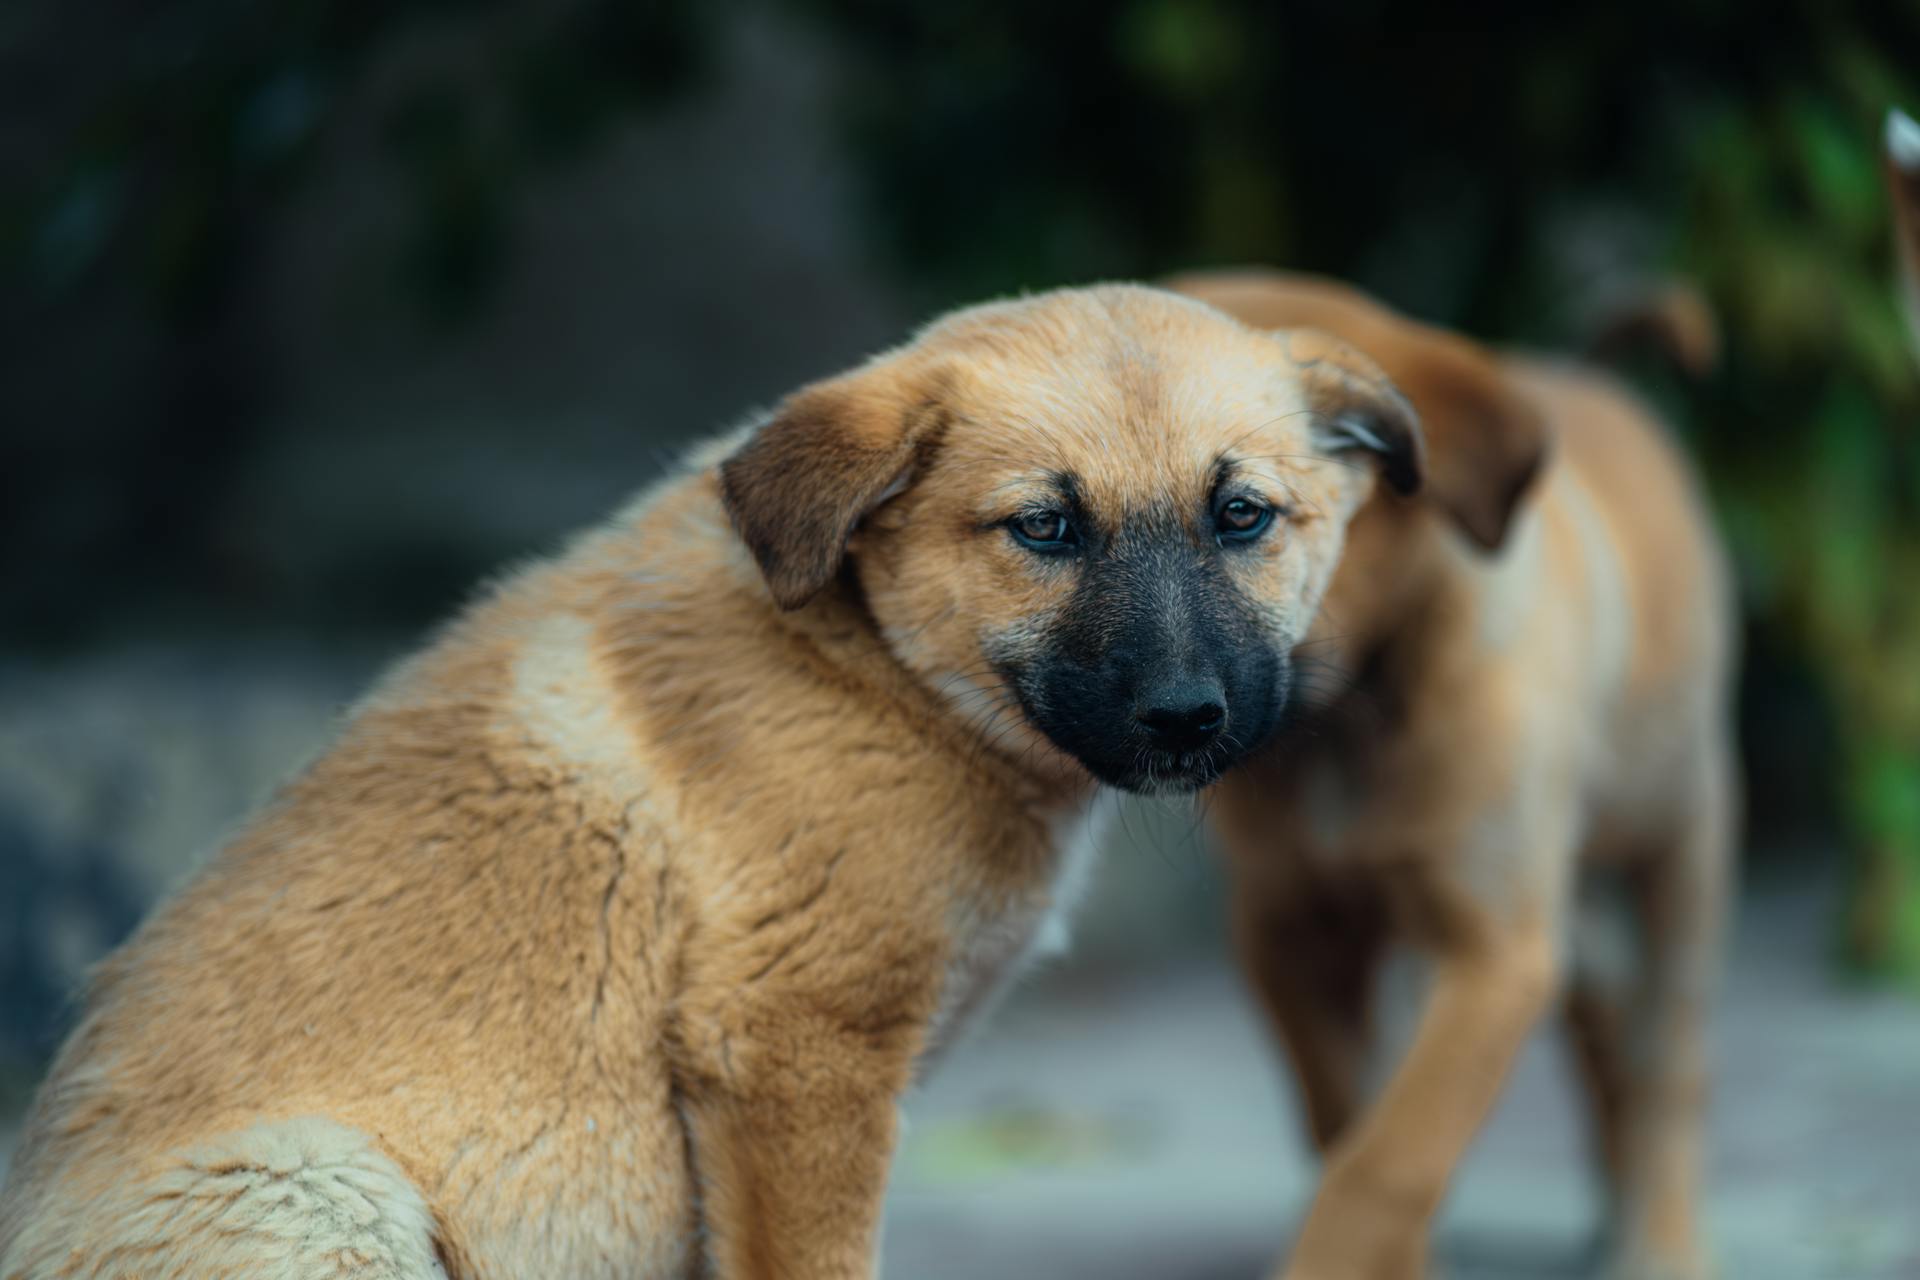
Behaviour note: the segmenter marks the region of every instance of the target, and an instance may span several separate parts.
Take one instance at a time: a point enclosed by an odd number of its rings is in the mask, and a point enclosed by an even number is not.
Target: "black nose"
[[[1152,691],[1141,700],[1135,714],[1155,746],[1170,751],[1191,752],[1200,750],[1211,744],[1223,730],[1226,720],[1223,689],[1218,681],[1204,680],[1167,685]]]

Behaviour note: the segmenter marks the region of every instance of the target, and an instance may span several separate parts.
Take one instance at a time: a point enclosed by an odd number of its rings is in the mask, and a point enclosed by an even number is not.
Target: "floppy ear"
[[[1550,434],[1542,411],[1516,388],[1489,354],[1464,339],[1436,330],[1425,330],[1417,341],[1402,341],[1381,355],[1399,387],[1419,409],[1426,433],[1429,455],[1428,494],[1469,537],[1486,550],[1495,550],[1503,543],[1517,508],[1545,462]]]
[[[788,610],[800,607],[831,581],[840,568],[850,535],[863,517],[906,486],[919,451],[930,442],[944,419],[930,379],[913,379],[897,356],[795,392],[718,468],[722,500],[738,532],[754,556],[777,604]]]
[[[1315,434],[1320,447],[1330,453],[1364,452],[1375,457],[1385,481],[1397,494],[1413,494],[1421,488],[1425,470],[1425,449],[1419,415],[1377,363],[1327,332],[1311,328],[1279,331],[1276,335],[1298,367],[1306,401],[1316,417]]]

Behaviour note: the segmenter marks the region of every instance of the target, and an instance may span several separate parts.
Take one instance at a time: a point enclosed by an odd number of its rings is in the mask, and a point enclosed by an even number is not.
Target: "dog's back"
[[[575,563],[526,573],[480,604],[359,708],[339,741],[97,972],[82,1020],[47,1080],[0,1205],[0,1277],[238,1276],[460,1277],[467,1244],[437,1210],[453,1204],[496,1275],[517,1272],[516,1236],[575,1262],[571,1275],[678,1274],[693,1217],[680,1136],[667,1115],[632,1102],[668,1093],[659,1002],[635,995],[659,990],[675,957],[670,932],[635,960],[603,956],[608,916],[626,909],[613,886],[656,883],[659,843],[644,790],[624,795],[606,775],[637,767],[615,730],[598,748],[586,730],[613,715],[585,627],[560,606],[591,595],[592,572]],[[574,1034],[574,1013],[591,1005],[592,1044]],[[513,1197],[499,1196],[499,1169],[512,1170]],[[612,1173],[640,1165],[643,1180]]]
[[[1551,524],[1599,523],[1607,544],[1577,566],[1563,564],[1530,584],[1539,608],[1561,607],[1583,616],[1582,634],[1590,646],[1614,632],[1623,659],[1602,700],[1609,717],[1606,755],[1594,784],[1595,854],[1610,828],[1629,841],[1633,833],[1617,831],[1628,816],[1666,823],[1678,817],[1669,806],[1692,802],[1691,788],[1675,793],[1674,781],[1691,769],[1701,738],[1724,732],[1734,643],[1732,580],[1691,467],[1665,427],[1635,396],[1609,375],[1574,362],[1508,356],[1502,363],[1515,386],[1539,405],[1552,435],[1554,460],[1545,474],[1539,499],[1540,519]],[[1602,653],[1588,652],[1586,662],[1603,661]]]

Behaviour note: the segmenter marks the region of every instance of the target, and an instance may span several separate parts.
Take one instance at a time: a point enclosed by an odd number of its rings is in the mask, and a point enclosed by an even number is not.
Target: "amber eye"
[[[1245,498],[1235,498],[1222,505],[1216,516],[1217,535],[1222,542],[1245,542],[1253,540],[1266,530],[1273,518],[1273,509]]]
[[[1017,541],[1032,550],[1051,552],[1060,551],[1073,545],[1076,540],[1074,529],[1066,517],[1056,512],[1030,512],[1009,521],[1008,527]]]

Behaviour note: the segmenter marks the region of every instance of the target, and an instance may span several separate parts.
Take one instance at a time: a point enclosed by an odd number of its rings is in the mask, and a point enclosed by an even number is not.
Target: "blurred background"
[[[1920,1276],[1920,724],[1920,369],[1897,312],[1879,126],[1890,104],[1920,107],[1920,0],[1451,5],[1378,0],[1060,2],[276,0],[74,4],[13,0],[0,21],[0,1151],[68,1018],[77,977],[325,737],[342,704],[489,573],[608,511],[688,440],[887,343],[940,308],[1006,291],[1255,260],[1346,276],[1412,313],[1492,339],[1573,349],[1619,301],[1674,278],[1704,290],[1725,336],[1718,372],[1690,381],[1652,359],[1628,362],[1700,458],[1743,575],[1748,661],[1740,700],[1750,792],[1747,906],[1722,1023],[1714,1214],[1730,1276]],[[887,1248],[897,1275],[1253,1275],[1278,1249],[1310,1186],[1280,1075],[1222,960],[1219,875],[1188,812],[1144,809],[1124,823],[1074,962],[1041,980],[918,1101]],[[1447,1253],[1462,1276],[1576,1275],[1592,1205],[1553,1048],[1534,1051],[1450,1208]]]

